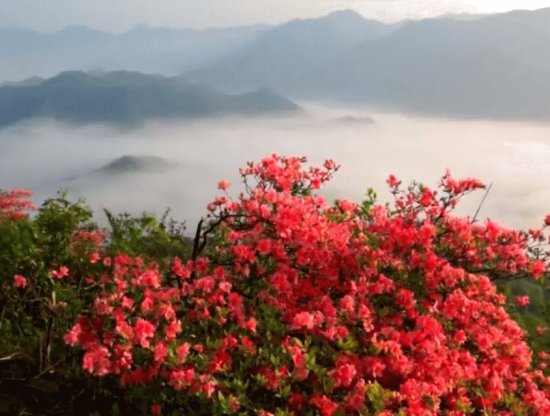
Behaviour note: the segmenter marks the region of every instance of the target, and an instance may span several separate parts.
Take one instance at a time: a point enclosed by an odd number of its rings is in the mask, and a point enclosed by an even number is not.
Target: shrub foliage
[[[434,190],[415,183],[405,188],[393,175],[387,179],[395,201],[381,206],[372,190],[361,204],[342,199],[329,204],[316,192],[339,168],[332,160],[319,167],[305,168],[305,158],[270,156],[241,169],[244,191],[231,199],[226,180],[219,183],[220,194],[209,206],[206,220],[200,222],[193,242],[183,237],[183,226],[147,215],[138,218],[106,212],[113,231],[100,230],[91,220],[91,213],[81,202],[71,203],[62,195],[46,202],[33,219],[21,214],[31,206],[16,192],[0,194],[0,275],[2,279],[1,355],[2,407],[40,413],[40,403],[50,403],[50,414],[68,412],[76,406],[99,414],[292,415],[550,415],[550,381],[546,372],[548,346],[545,278],[549,261],[547,228],[550,215],[539,230],[511,231],[491,222],[453,215],[453,210],[462,196],[484,187],[477,179],[455,180],[447,172]],[[28,394],[20,398],[9,390],[19,382]]]

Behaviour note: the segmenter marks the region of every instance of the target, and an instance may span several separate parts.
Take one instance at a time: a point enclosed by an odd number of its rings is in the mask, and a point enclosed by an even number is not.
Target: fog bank
[[[406,183],[415,180],[433,186],[448,167],[456,178],[474,176],[493,186],[480,212],[479,218],[490,217],[509,227],[537,227],[550,209],[550,126],[541,124],[479,121],[462,121],[409,117],[397,114],[375,114],[337,108],[310,107],[309,116],[300,118],[245,120],[231,118],[190,122],[149,122],[140,130],[122,130],[100,125],[70,126],[47,120],[39,120],[0,130],[0,188],[24,187],[34,191],[37,205],[63,187],[72,197],[83,196],[95,210],[106,207],[111,210],[138,213],[145,211],[161,212],[170,206],[174,218],[187,221],[191,232],[200,217],[206,214],[205,206],[217,193],[216,184],[219,179],[231,180],[230,194],[237,195],[242,189],[238,175],[238,168],[273,151],[283,155],[306,155],[311,163],[321,163],[330,157],[343,166],[334,179],[322,192],[329,200],[343,196],[360,202],[367,187],[374,187],[383,202],[389,199],[384,179],[392,172]],[[168,170],[102,174],[97,170],[123,155],[160,157],[171,163]],[[483,196],[480,192],[466,198],[458,212],[463,215],[473,215]],[[376,121],[369,124],[367,115]],[[105,221],[99,212],[98,220]]]

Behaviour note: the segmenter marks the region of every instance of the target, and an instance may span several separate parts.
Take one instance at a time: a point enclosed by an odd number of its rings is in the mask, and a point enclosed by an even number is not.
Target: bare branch
[[[489,193],[492,187],[493,183],[492,181],[487,188],[485,193],[477,209],[471,222],[474,223],[476,222],[477,218],[478,215]]]

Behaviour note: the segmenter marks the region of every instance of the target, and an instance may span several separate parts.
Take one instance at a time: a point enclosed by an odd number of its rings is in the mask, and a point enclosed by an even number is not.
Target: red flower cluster
[[[17,189],[6,191],[0,190],[0,221],[5,220],[14,220],[25,216],[27,211],[35,209],[35,208],[29,198],[32,194],[30,191]]]
[[[71,249],[72,253],[84,259],[86,259],[92,264],[96,263],[101,257],[101,247],[107,237],[106,233],[101,230],[91,230],[79,229],[72,238]]]
[[[483,186],[474,179],[455,181],[447,172],[436,191],[416,184],[404,190],[393,175],[387,180],[396,199],[393,207],[378,205],[371,200],[359,205],[346,200],[330,205],[312,191],[331,178],[337,166],[329,160],[322,168],[303,169],[304,158],[284,158],[273,155],[240,171],[248,189],[235,200],[221,196],[209,205],[211,223],[205,234],[207,254],[184,263],[176,257],[171,272],[162,274],[155,265],[145,265],[141,260],[122,255],[106,262],[105,273],[92,283],[102,288],[89,314],[82,315],[65,340],[84,349],[83,367],[95,375],[117,374],[124,384],[144,384],[161,379],[178,392],[201,398],[226,411],[268,415],[283,411],[295,415],[316,411],[322,415],[349,414],[408,415],[550,415],[550,379],[533,366],[531,352],[524,340],[524,333],[504,308],[505,299],[490,280],[522,275],[538,278],[547,271],[548,253],[529,250],[533,242],[547,242],[544,232],[509,231],[489,221],[482,224],[450,215],[461,196]]]

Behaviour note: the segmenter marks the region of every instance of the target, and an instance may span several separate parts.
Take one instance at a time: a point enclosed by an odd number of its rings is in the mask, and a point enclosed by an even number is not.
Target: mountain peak
[[[115,159],[98,170],[101,173],[123,173],[146,172],[161,172],[170,168],[172,164],[165,159],[155,156],[141,156],[125,155]]]
[[[365,20],[363,16],[354,10],[350,9],[342,9],[344,10],[339,10],[332,12],[326,16],[324,17],[327,19],[334,20],[353,19],[357,20],[358,19]]]
[[[85,25],[75,24],[77,25],[71,25],[65,26],[53,33],[60,35],[71,35],[92,34],[103,34],[104,32],[91,28]]]
[[[338,10],[334,12],[328,14],[321,19],[326,20],[340,22],[360,22],[358,21],[364,22],[366,19],[362,15],[358,13],[354,10],[348,9],[344,9],[342,10]]]
[[[52,77],[44,80],[40,83],[52,84],[71,83],[78,82],[82,82],[90,77],[86,72],[78,70],[69,70],[67,71],[63,71]]]

